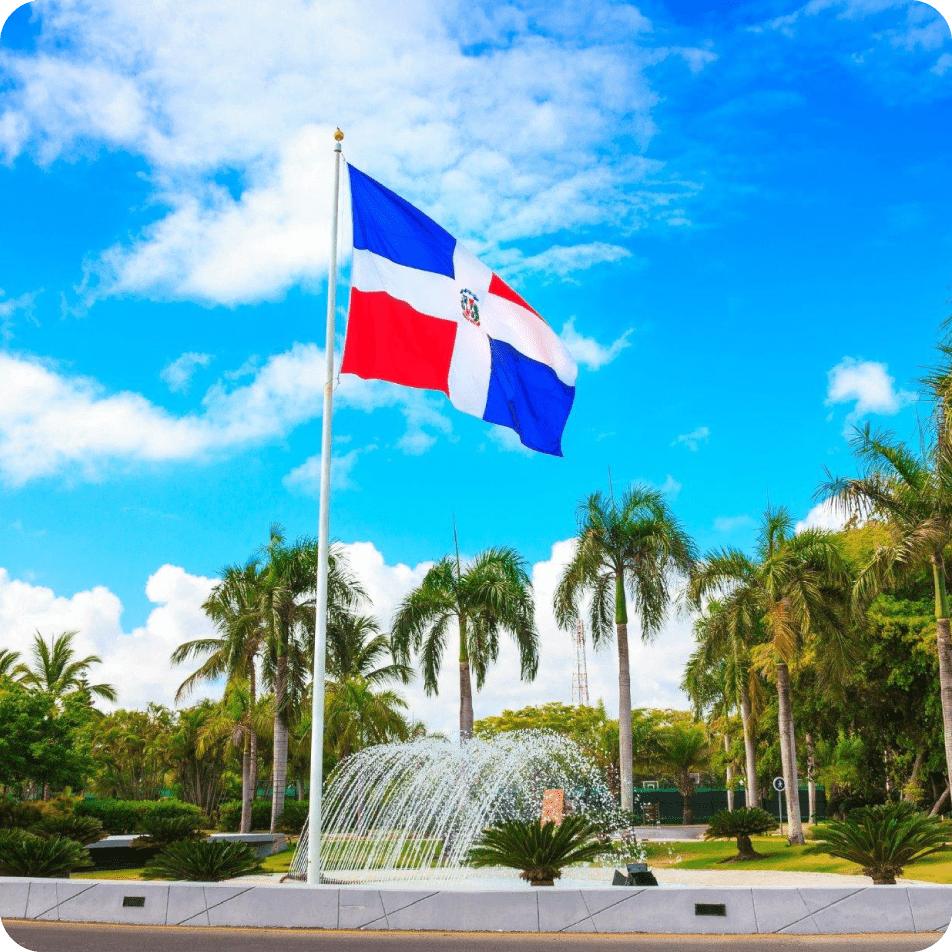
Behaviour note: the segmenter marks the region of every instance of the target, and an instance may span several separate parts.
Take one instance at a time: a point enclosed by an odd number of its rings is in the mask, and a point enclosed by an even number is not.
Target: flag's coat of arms
[[[457,409],[515,430],[524,446],[560,457],[562,433],[574,400],[577,366],[559,337],[519,295],[432,219],[367,175],[349,165],[353,216],[354,247],[349,320],[341,372],[446,393]]]
[[[479,317],[478,300],[471,290],[464,288],[461,292],[461,307],[464,318],[476,325],[480,324]]]

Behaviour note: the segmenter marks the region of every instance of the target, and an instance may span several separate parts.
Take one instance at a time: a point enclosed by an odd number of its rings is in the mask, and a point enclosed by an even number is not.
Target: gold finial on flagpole
[[[344,138],[344,134],[338,126],[334,134],[334,138],[337,142],[341,142]]]

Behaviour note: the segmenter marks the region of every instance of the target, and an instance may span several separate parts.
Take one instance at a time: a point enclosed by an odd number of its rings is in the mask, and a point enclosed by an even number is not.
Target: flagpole
[[[334,168],[334,192],[327,303],[325,350],[325,375],[322,424],[318,552],[316,608],[312,695],[310,780],[308,828],[307,880],[308,884],[319,884],[322,813],[322,769],[323,753],[326,638],[330,484],[332,448],[332,416],[334,369],[337,267],[339,185],[343,134],[339,128],[335,131]]]

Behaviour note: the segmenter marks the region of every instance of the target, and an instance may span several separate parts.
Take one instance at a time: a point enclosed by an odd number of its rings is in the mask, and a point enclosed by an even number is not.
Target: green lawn
[[[732,841],[709,841],[666,843],[645,843],[646,857],[651,865],[658,868],[729,870],[763,870],[835,873],[849,875],[861,875],[860,867],[818,851],[815,846],[790,847],[782,837],[752,837],[755,850],[765,855],[763,860],[741,863],[721,863],[720,861],[736,854],[736,844]],[[938,883],[952,883],[952,846],[918,862],[906,869],[904,877]]]

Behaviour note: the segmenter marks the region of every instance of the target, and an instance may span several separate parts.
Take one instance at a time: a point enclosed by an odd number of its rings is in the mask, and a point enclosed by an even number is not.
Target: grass
[[[643,843],[648,861],[653,867],[704,870],[756,870],[835,873],[845,875],[861,875],[860,867],[845,860],[820,852],[815,845],[788,846],[785,839],[778,836],[752,837],[754,849],[766,857],[762,860],[739,863],[721,863],[720,861],[736,855],[736,843],[726,840],[666,843]],[[904,878],[939,883],[952,883],[952,846],[938,852],[906,868]]]

